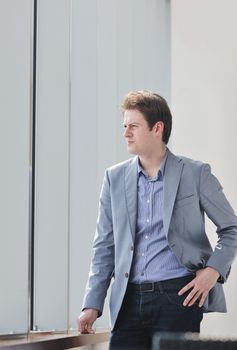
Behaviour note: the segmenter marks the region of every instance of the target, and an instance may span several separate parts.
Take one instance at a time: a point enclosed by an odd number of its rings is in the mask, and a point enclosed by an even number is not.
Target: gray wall
[[[170,89],[169,2],[162,0],[88,0],[39,0],[38,5],[36,95],[35,201],[34,296],[34,316],[33,323],[35,328],[42,330],[63,330],[76,327],[76,319],[79,314],[90,262],[91,248],[96,222],[98,200],[103,174],[106,167],[128,157],[122,139],[122,116],[119,108],[123,96],[131,89],[152,89],[160,92],[169,99]],[[2,284],[0,298],[0,333],[27,332],[29,323],[29,261],[30,183],[32,119],[33,1],[0,0],[1,80],[0,86],[1,158],[2,169],[1,173],[0,270]],[[108,326],[108,312],[97,324],[97,328]]]
[[[63,330],[68,328],[68,298],[69,220],[68,216],[69,210],[69,150],[70,146],[69,89],[69,76],[70,2],[66,0],[39,0],[38,5],[37,89],[36,118],[36,166],[35,171],[36,175],[35,184],[35,259],[34,280],[35,284],[34,293],[34,326],[42,330]]]
[[[172,2],[171,14],[172,20],[172,76],[171,105],[174,117],[174,127],[172,141],[173,150],[177,153],[205,161],[212,165],[212,171],[219,179],[229,200],[237,213],[237,164],[236,160],[237,140],[236,134],[237,122],[236,114],[237,110],[237,43],[236,39],[237,25],[235,18],[237,10],[237,2],[233,0],[222,1],[222,0],[181,0]],[[237,261],[234,262],[231,273],[227,282],[224,286],[226,292],[228,314],[213,313],[205,315],[201,330],[202,334],[217,337],[236,337],[237,310],[236,305],[237,284],[236,280],[237,266]],[[213,244],[217,241],[216,227],[207,220],[207,232]]]
[[[0,158],[1,162],[0,181],[0,274],[1,278],[0,297],[0,333],[18,332],[23,333],[28,330],[28,295],[29,233],[29,183],[30,149],[31,93],[30,87],[31,79],[31,31],[32,9],[30,0],[0,0],[0,45],[1,49],[0,62]]]
[[[170,42],[170,17],[168,0],[50,0],[39,0],[38,19],[36,127],[35,240],[35,262],[34,325],[43,330],[63,330],[76,327],[76,318],[80,311],[91,255],[91,245],[95,228],[99,192],[105,167],[128,157],[122,138],[122,116],[119,108],[123,95],[132,89],[151,89],[159,92],[166,97],[171,104],[174,120],[174,130],[171,142],[173,151],[211,162],[215,174],[220,178],[227,194],[236,209],[237,195],[235,181],[237,175],[235,158],[236,142],[235,132],[236,116],[236,42],[233,35],[236,31],[234,16],[236,12],[236,1],[230,0],[224,3],[220,0],[181,0],[172,2],[171,23],[172,40]],[[17,332],[27,332],[28,326],[29,211],[29,174],[31,154],[31,137],[32,69],[32,1],[0,0],[0,40],[2,53],[0,57],[0,108],[1,172],[0,269],[1,281],[0,306],[0,333]],[[234,294],[236,294],[235,263],[227,287],[227,300],[229,311],[227,315],[208,315],[203,324],[203,331],[206,335],[235,335],[236,313]],[[108,326],[108,312],[97,323],[97,329]],[[215,238],[214,228],[208,224],[208,231],[214,242]],[[227,133],[226,124],[230,126]]]
[[[98,198],[105,168],[128,157],[122,137],[122,116],[120,108],[122,98],[130,89],[151,89],[160,92],[169,99],[169,76],[170,72],[169,63],[169,7],[166,1],[148,0],[113,1],[109,0],[97,1],[97,7],[94,1],[81,1],[73,0],[72,4],[71,57],[71,125],[70,216],[70,326],[74,327],[76,318],[80,310],[82,300],[90,262],[92,240],[94,235],[97,212]],[[108,314],[97,321],[97,329],[108,326]]]

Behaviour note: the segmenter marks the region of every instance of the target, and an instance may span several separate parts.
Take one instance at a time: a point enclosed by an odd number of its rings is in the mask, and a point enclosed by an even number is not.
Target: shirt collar
[[[163,178],[165,171],[165,167],[168,154],[168,150],[166,150],[165,156],[162,162],[159,170],[156,177],[162,176],[162,178]],[[139,157],[137,157],[136,163],[137,161],[137,166],[138,176],[141,173],[143,173],[147,178],[148,176],[146,172],[142,167],[139,160]]]

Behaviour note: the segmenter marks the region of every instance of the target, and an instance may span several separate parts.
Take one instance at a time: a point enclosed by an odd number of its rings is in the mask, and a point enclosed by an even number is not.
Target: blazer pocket
[[[192,194],[181,198],[180,197],[176,198],[175,206],[184,206],[189,204],[189,205],[193,202],[194,202],[199,199],[198,198],[196,194]]]

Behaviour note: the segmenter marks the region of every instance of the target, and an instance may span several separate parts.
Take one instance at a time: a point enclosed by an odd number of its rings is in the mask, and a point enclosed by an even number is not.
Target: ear
[[[158,135],[162,135],[164,130],[164,123],[162,121],[158,121],[154,126],[155,127],[153,127],[156,134]]]

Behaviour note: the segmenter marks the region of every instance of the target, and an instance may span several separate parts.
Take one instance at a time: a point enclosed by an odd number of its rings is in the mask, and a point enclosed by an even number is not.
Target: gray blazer
[[[177,157],[169,151],[165,168],[164,183],[164,209],[163,218],[164,230],[170,247],[179,261],[188,271],[193,272],[206,266],[210,266],[216,269],[221,275],[219,282],[226,281],[237,250],[237,219],[232,208],[228,202],[216,177],[212,175],[209,165],[183,157]],[[133,255],[133,250],[135,235],[137,207],[137,174],[136,157],[116,165],[106,170],[100,198],[99,211],[96,233],[93,247],[94,251],[83,304],[83,308],[97,308],[102,313],[107,290],[112,278],[112,286],[110,298],[110,306],[111,328],[113,329],[126,291]],[[216,311],[226,312],[225,299],[221,283],[216,283],[215,287],[210,291],[204,305],[204,312]],[[217,227],[218,242],[213,252],[205,231],[204,218],[204,212]]]

